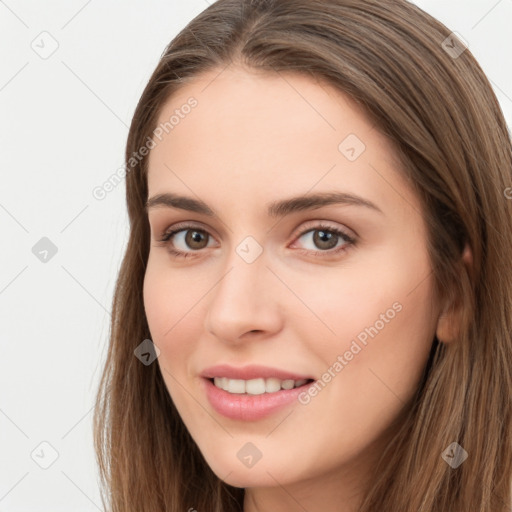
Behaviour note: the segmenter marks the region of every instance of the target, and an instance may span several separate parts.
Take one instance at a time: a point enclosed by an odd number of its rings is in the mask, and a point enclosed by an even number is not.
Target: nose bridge
[[[222,267],[223,270],[216,285],[212,291],[206,319],[206,328],[215,335],[220,338],[228,340],[237,338],[249,330],[269,330],[275,328],[277,319],[274,301],[270,299],[269,288],[273,285],[269,282],[273,276],[267,267],[266,253],[261,245],[252,237],[246,237],[237,245],[232,248]]]
[[[265,284],[268,282],[268,276],[266,276],[269,272],[265,265],[266,260],[261,249],[259,256],[255,251],[254,243],[251,244],[244,240],[230,251],[230,255],[226,259],[225,270],[214,295],[216,302],[224,303],[223,305],[229,308],[233,314],[238,309],[246,312],[249,316],[251,311],[258,307],[258,304],[265,294],[263,292]]]

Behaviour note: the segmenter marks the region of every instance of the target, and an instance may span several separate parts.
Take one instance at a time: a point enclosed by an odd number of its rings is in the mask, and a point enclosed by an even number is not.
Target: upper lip
[[[249,380],[259,378],[276,378],[282,380],[294,380],[313,379],[313,377],[275,368],[258,365],[249,365],[242,367],[235,367],[225,364],[220,364],[204,369],[200,375],[205,378],[224,377],[232,379],[236,379]]]

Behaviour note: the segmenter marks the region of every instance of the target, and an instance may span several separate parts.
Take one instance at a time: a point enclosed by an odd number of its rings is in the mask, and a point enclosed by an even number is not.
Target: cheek
[[[428,278],[430,269],[426,253],[419,251],[411,255],[397,246],[390,250],[376,255],[375,260],[343,271],[322,282],[321,292],[307,292],[308,280],[303,279],[301,293],[308,298],[308,305],[322,322],[316,320],[303,323],[301,331],[307,339],[316,340],[311,348],[324,366],[324,371],[340,377],[330,379],[338,383],[332,386],[339,403],[352,403],[356,391],[362,414],[365,410],[384,408],[391,402],[405,403],[415,391],[428,357],[435,333],[435,309],[433,303],[432,277]],[[330,374],[323,374],[326,381]]]
[[[154,255],[150,254],[143,284],[143,297],[146,316],[152,335],[162,341],[175,338],[175,331],[190,322],[189,318],[194,316],[194,310],[205,293],[200,282],[191,282],[190,277],[179,270],[169,269],[165,262],[165,256],[158,254]]]
[[[193,338],[200,324],[197,317],[199,309],[197,306],[202,294],[195,286],[180,278],[179,272],[170,272],[160,265],[152,263],[150,259],[145,275],[143,287],[143,293],[145,312],[153,342],[157,345],[161,352],[158,361],[170,371],[174,372],[176,368],[183,368],[182,363],[193,349],[193,344],[187,341]]]
[[[195,412],[194,405],[183,388],[188,378],[188,365],[197,347],[193,341],[200,338],[199,329],[200,323],[197,317],[199,307],[194,307],[201,295],[194,287],[180,282],[179,273],[172,273],[161,266],[155,265],[148,262],[143,288],[144,306],[152,341],[159,348],[160,352],[157,362],[167,389],[182,418],[188,418]]]
[[[421,254],[409,258],[394,247],[384,249],[374,255],[371,261],[358,261],[353,265],[334,269],[315,279],[305,273],[293,276],[294,288],[297,295],[304,298],[311,313],[303,316],[302,328],[310,332],[309,336],[302,336],[302,339],[315,339],[315,346],[329,351],[329,347],[339,350],[349,349],[351,341],[356,338],[363,344],[372,339],[395,339],[397,348],[402,340],[414,334],[414,338],[428,338],[433,320],[431,279],[424,279],[429,275],[430,267],[425,256]]]
[[[393,423],[401,411],[410,402],[418,387],[432,345],[433,333],[428,314],[424,308],[429,305],[408,297],[400,301],[402,308],[388,322],[383,324],[370,320],[360,333],[364,334],[365,343],[361,343],[357,337],[351,339],[355,341],[341,353],[345,355],[346,365],[340,373],[331,398],[334,403],[344,404],[339,414],[347,429],[357,434],[356,439],[362,442],[377,437]],[[353,359],[348,361],[347,355]]]

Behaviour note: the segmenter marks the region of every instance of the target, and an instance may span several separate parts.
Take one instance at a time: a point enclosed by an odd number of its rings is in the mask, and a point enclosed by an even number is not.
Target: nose
[[[205,319],[205,329],[218,339],[227,343],[241,343],[257,334],[261,337],[268,337],[278,332],[282,327],[282,304],[279,304],[279,285],[283,286],[271,270],[267,267],[268,263],[265,251],[252,263],[247,263],[234,251],[223,267],[217,282],[209,294],[211,298],[207,308],[207,313]]]

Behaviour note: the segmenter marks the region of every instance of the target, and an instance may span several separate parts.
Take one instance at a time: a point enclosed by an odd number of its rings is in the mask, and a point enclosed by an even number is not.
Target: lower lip
[[[215,386],[209,379],[203,378],[207,397],[215,411],[224,416],[235,420],[252,421],[258,420],[266,417],[280,410],[298,400],[298,396],[308,388],[314,381],[299,387],[288,390],[282,390],[272,393],[266,393],[258,395],[242,394],[233,394],[226,391]]]

